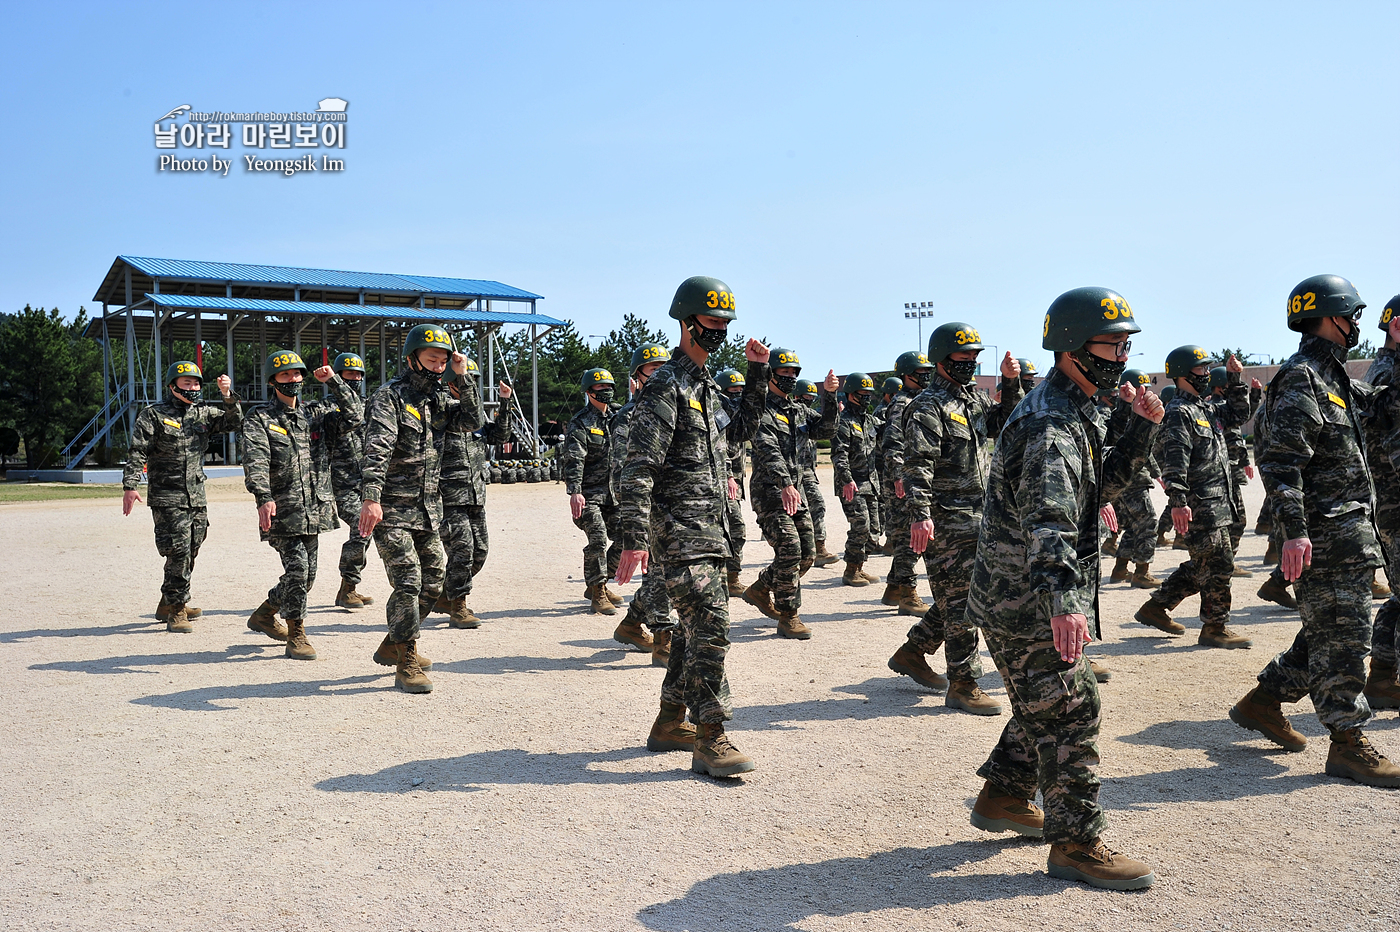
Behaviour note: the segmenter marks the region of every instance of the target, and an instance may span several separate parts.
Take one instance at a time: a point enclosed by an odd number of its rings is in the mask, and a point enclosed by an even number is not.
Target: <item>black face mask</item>
[[[977,365],[977,361],[957,361],[948,359],[943,361],[943,368],[951,380],[960,384],[970,384],[974,381]]]
[[[795,375],[781,375],[775,374],[771,376],[772,383],[777,387],[779,391],[786,395],[790,395],[795,390],[798,377]]]
[[[1036,383],[1033,377],[1029,379],[1021,379],[1020,382],[1024,392],[1028,393],[1034,388]]]
[[[907,380],[913,382],[915,386],[922,390],[928,386],[929,380],[929,372],[924,371],[920,372],[913,372],[903,377]]]
[[[855,411],[859,413],[864,413],[868,408],[870,397],[868,394],[847,395],[847,404]]]
[[[362,379],[351,380],[347,379],[345,380],[352,390],[359,394],[363,395],[365,381]]]
[[[611,403],[614,393],[612,388],[602,388],[596,390],[591,393],[592,398],[605,404]]]
[[[196,404],[202,401],[202,386],[189,390],[180,389],[171,385],[171,392],[179,392],[179,396],[174,396],[177,400],[181,400],[190,405]]]
[[[1355,348],[1359,343],[1359,327],[1357,322],[1352,320],[1348,319],[1349,328],[1345,336],[1345,345],[1347,349]]]
[[[1121,362],[1116,359],[1105,359],[1090,352],[1086,346],[1074,351],[1071,355],[1077,361],[1086,377],[1097,389],[1116,389],[1119,380],[1126,367],[1126,361]]]
[[[276,391],[287,397],[294,398],[299,396],[303,382],[290,382],[286,383],[274,382],[274,386]]]
[[[715,353],[724,346],[727,336],[727,329],[717,329],[705,327],[696,317],[686,319],[686,327],[696,345],[709,354]]]
[[[1192,372],[1182,378],[1196,390],[1197,394],[1203,397],[1209,396],[1211,392],[1209,385],[1209,375],[1202,375]]]

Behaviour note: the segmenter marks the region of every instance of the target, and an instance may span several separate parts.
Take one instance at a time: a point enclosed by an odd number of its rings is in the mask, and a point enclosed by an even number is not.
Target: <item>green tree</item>
[[[741,372],[746,372],[747,360],[745,354],[745,348],[748,337],[738,333],[733,333],[722,347],[715,353],[711,355],[707,363],[707,367],[713,374],[727,368],[734,368]],[[766,339],[761,341],[767,343]]]
[[[10,423],[23,439],[27,468],[34,469],[55,458],[65,430],[76,414],[72,339],[58,309],[35,309],[27,304],[21,312],[0,319],[0,416]]]
[[[637,347],[647,343],[657,343],[670,348],[672,335],[666,330],[652,330],[647,320],[629,313],[625,315],[622,327],[618,330],[612,330],[596,352],[600,360],[597,364],[609,369],[619,381],[618,396],[626,394],[626,386],[621,381],[629,371],[632,351]]]

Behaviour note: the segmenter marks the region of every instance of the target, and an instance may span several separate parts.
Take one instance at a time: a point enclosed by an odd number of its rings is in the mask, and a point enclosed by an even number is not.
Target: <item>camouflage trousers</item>
[[[574,525],[585,533],[586,541],[583,551],[583,567],[585,583],[589,586],[604,583],[615,575],[621,552],[621,545],[618,535],[616,506],[586,502],[581,516],[574,520]]]
[[[878,498],[857,492],[849,503],[841,496],[841,506],[848,522],[848,532],[845,543],[844,558],[849,563],[864,563],[870,550],[874,549],[878,544],[878,531],[872,531],[873,515],[878,509]]]
[[[317,570],[317,559],[319,539],[317,535],[272,537],[267,540],[280,557],[284,571],[277,584],[269,590],[267,598],[278,607],[283,619],[305,620],[307,612],[307,596],[314,584]]]
[[[1185,599],[1198,593],[1201,597],[1199,616],[1203,624],[1215,623],[1224,624],[1228,621],[1231,607],[1231,579],[1234,567],[1234,552],[1231,546],[1231,532],[1228,525],[1208,530],[1189,528],[1186,540],[1190,555],[1150,596],[1151,600],[1160,603],[1168,610],[1173,609]]]
[[[726,562],[727,571],[738,573],[742,568],[742,557],[747,530],[742,507],[742,499],[732,500],[726,497],[725,502],[727,517],[726,534],[730,552],[730,556]]]
[[[450,599],[464,598],[471,593],[473,580],[486,561],[489,544],[487,537],[485,507],[478,505],[445,505],[440,532],[446,559],[445,580],[443,594]]]
[[[722,723],[732,718],[732,703],[725,668],[725,659],[729,645],[728,593],[723,560],[711,559],[665,567],[664,579],[670,599],[681,619],[672,634],[670,658],[661,691],[661,702],[688,705],[692,721],[708,724]]]
[[[807,501],[807,507],[811,516],[814,538],[823,541],[827,540],[825,523],[826,509],[826,502],[821,491],[816,472],[815,467],[803,467],[801,483],[804,496]]]
[[[925,654],[934,654],[943,643],[949,679],[976,679],[984,674],[979,655],[977,627],[968,623],[966,610],[977,547],[977,527],[968,528],[949,528],[935,523],[935,533],[924,554],[934,603],[907,634],[908,640]]]
[[[361,582],[363,570],[367,564],[367,550],[369,538],[360,535],[358,525],[362,501],[359,490],[342,491],[336,495],[336,507],[339,518],[349,526],[349,539],[342,545],[338,569],[341,577],[356,586]]]
[[[758,514],[758,522],[765,538],[774,551],[773,561],[760,572],[759,581],[771,590],[775,607],[781,612],[797,612],[801,604],[800,577],[813,565],[815,557],[815,539],[809,512],[803,509],[790,516],[781,509],[773,513]]]
[[[1395,594],[1400,588],[1400,550],[1396,549],[1400,542],[1393,532],[1381,528],[1380,535],[1388,561],[1386,569],[1388,579],[1392,581],[1392,594],[1378,609],[1374,618],[1372,655],[1374,663],[1394,668],[1400,660],[1400,619],[1400,598]]]
[[[914,585],[916,581],[916,566],[919,559],[925,558],[923,554],[915,554],[910,546],[910,528],[912,517],[906,500],[896,497],[891,490],[889,498],[890,507],[887,516],[885,529],[886,533],[892,540],[895,548],[890,570],[887,576],[887,584],[892,585]]]
[[[171,605],[182,605],[190,600],[190,581],[195,560],[207,535],[208,523],[207,508],[151,507],[157,551],[165,560],[163,580],[161,588],[162,601]]]
[[[1064,662],[1054,646],[1048,617],[1035,627],[1036,638],[1004,637],[989,629],[984,632],[993,658],[1006,686],[1013,713],[988,759],[976,773],[1011,795],[1033,800],[1038,787],[1044,800],[1044,843],[1086,843],[1100,836],[1107,822],[1098,801],[1100,782],[1093,769],[1099,762],[1096,741],[1099,733],[1101,705],[1096,681],[1085,657],[1074,663]],[[1048,598],[1042,598],[1043,608],[1048,607]]]
[[[1372,634],[1370,581],[1372,574],[1369,568],[1355,566],[1323,571],[1315,566],[1304,571],[1294,586],[1303,626],[1290,647],[1275,657],[1257,677],[1261,686],[1285,702],[1295,702],[1310,695],[1319,720],[1331,730],[1342,730],[1362,726],[1371,716],[1371,708],[1362,692],[1366,677],[1365,659],[1370,650]]]
[[[1156,530],[1155,526],[1156,514],[1148,488],[1127,490],[1113,503],[1121,533],[1118,546],[1118,557],[1136,563],[1152,563],[1155,551]]]
[[[1242,470],[1232,474],[1231,498],[1235,517],[1229,527],[1232,550],[1238,551],[1240,541],[1246,528],[1246,510],[1243,493],[1243,487],[1247,479]]]
[[[374,540],[393,592],[385,604],[390,638],[400,644],[419,637],[419,600],[433,601],[441,594],[445,573],[445,556],[439,532],[427,529],[387,526],[381,523],[374,529]]]
[[[671,603],[667,588],[664,567],[653,547],[650,552],[647,574],[641,577],[641,583],[629,606],[626,618],[631,621],[649,626],[653,631],[666,630],[673,627],[670,619]]]

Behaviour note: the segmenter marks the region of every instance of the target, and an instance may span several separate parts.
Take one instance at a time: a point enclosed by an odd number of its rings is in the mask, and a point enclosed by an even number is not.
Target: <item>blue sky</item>
[[[1365,331],[1400,284],[1395,37],[1400,34],[1400,4],[829,4],[817,3],[165,4],[48,2],[8,6],[0,81],[7,130],[0,151],[0,311],[36,304],[76,311],[118,253],[497,279],[547,296],[541,311],[576,320],[583,334],[606,332],[631,311],[662,325],[674,286],[693,273],[722,277],[739,296],[738,330],[798,349],[809,369],[882,369],[918,341],[904,301],[933,300],[944,319],[972,322],[989,342],[1047,365],[1039,340],[1043,310],[1060,291],[1091,283],[1116,288],[1131,302],[1144,329],[1134,364],[1157,369],[1168,349],[1187,341],[1285,356],[1297,343],[1283,325],[1284,298],[1297,280],[1324,271],[1351,277],[1370,304]],[[151,123],[179,103],[201,110],[310,110],[327,95],[350,101],[344,175],[285,178],[233,171],[225,178],[157,174]]]

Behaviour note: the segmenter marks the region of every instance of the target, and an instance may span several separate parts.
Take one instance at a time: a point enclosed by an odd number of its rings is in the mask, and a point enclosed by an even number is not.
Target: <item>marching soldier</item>
[[[662,555],[666,586],[681,622],[673,635],[659,712],[646,743],[649,750],[692,750],[692,771],[725,778],[754,770],[754,762],[735,748],[723,729],[733,712],[725,669],[729,620],[724,568],[729,555],[726,530],[728,472],[720,390],[705,367],[710,353],[723,347],[729,322],[736,318],[731,290],[718,279],[696,276],[680,284],[669,313],[682,324],[679,350],[648,380],[631,418],[629,443],[619,485],[620,509],[619,528],[624,542],[617,577],[625,585],[636,571],[646,571],[652,549]],[[756,340],[749,340],[745,352],[749,362],[737,440],[743,442],[756,429],[762,408],[768,350]],[[695,727],[684,721],[688,704]]]
[[[846,376],[843,390],[846,398],[831,445],[834,485],[848,522],[848,533],[844,550],[846,566],[842,579],[844,586],[863,587],[879,581],[879,577],[864,572],[863,567],[867,554],[876,544],[871,532],[871,510],[878,507],[877,475],[875,471],[875,452],[878,447],[878,433],[876,421],[869,404],[874,388],[873,379],[865,373],[853,372]]]
[[[777,622],[777,632],[781,637],[808,640],[812,631],[797,617],[801,602],[800,578],[813,564],[816,548],[809,505],[802,480],[801,447],[805,439],[829,439],[835,433],[837,406],[833,396],[839,382],[831,371],[824,382],[827,396],[820,415],[794,399],[801,365],[795,350],[775,349],[770,354],[772,365],[764,411],[752,441],[754,468],[750,489],[758,522],[775,555],[772,562],[746,590],[743,599]]]
[[[1154,589],[1162,582],[1151,574],[1150,565],[1154,556],[1157,513],[1151,499],[1150,490],[1160,471],[1155,455],[1150,452],[1147,461],[1113,505],[1123,536],[1111,552],[1105,543],[1103,553],[1114,555],[1116,560],[1110,575],[1110,582],[1129,582],[1133,588]],[[1131,403],[1118,398],[1110,417],[1106,445],[1113,447],[1135,417]],[[1128,369],[1121,378],[1140,388],[1150,384],[1150,377],[1140,369]],[[1130,576],[1128,567],[1130,562],[1137,566]]]
[[[363,359],[355,353],[340,353],[332,363],[332,368],[350,387],[361,401],[357,418],[358,427],[349,427],[347,410],[328,412],[323,421],[323,432],[330,455],[330,476],[338,517],[349,526],[348,540],[342,545],[338,568],[342,581],[335,600],[337,606],[354,610],[373,603],[375,599],[357,591],[367,561],[366,554],[369,539],[359,533],[360,492],[363,462],[363,440],[364,436],[363,397],[365,370]]]
[[[746,442],[733,435],[734,420],[738,412],[746,383],[744,375],[735,369],[724,369],[715,376],[722,392],[726,413],[732,424],[726,429],[729,453],[729,493],[725,501],[730,556],[726,562],[728,592],[732,596],[742,596],[746,587],[741,581],[742,557],[746,536],[746,527],[741,504],[745,496],[744,483],[746,474],[745,461]]]
[[[201,609],[188,605],[192,567],[207,533],[208,523],[203,462],[212,435],[237,430],[241,420],[238,397],[232,393],[230,376],[220,375],[216,382],[222,397],[222,408],[202,403],[202,371],[193,361],[182,360],[171,363],[164,376],[168,400],[144,408],[136,418],[123,475],[123,515],[129,515],[135,504],[142,501],[138,488],[144,469],[147,474],[149,506],[153,519],[158,553],[166,559],[157,618],[166,621],[168,632],[191,633],[190,619],[201,616]]]
[[[273,390],[271,399],[249,411],[241,438],[246,487],[256,500],[260,537],[271,545],[280,557],[285,572],[247,623],[249,627],[286,642],[285,657],[313,661],[317,656],[304,631],[308,597],[316,577],[319,533],[337,528],[335,496],[331,487],[329,454],[325,442],[325,421],[337,415],[344,430],[358,432],[363,415],[361,398],[328,366],[314,370],[316,380],[330,385],[336,400],[308,401],[300,397],[308,368],[298,353],[282,350],[271,353],[264,364],[264,378]],[[286,622],[285,634],[276,621],[279,611]]]
[[[409,331],[402,346],[406,370],[376,391],[367,405],[360,532],[372,536],[394,591],[385,604],[389,631],[372,657],[377,664],[396,667],[395,686],[409,693],[428,693],[434,686],[425,674],[432,663],[417,651],[421,617],[425,617],[444,586],[445,556],[440,535],[444,509],[440,492],[441,450],[450,429],[479,429],[476,410],[463,410],[441,383],[450,360],[452,370],[461,376],[466,370],[466,356],[455,351],[451,336],[440,325],[420,324]]]
[[[817,461],[817,448],[815,439],[803,434],[799,458],[802,471],[802,486],[811,516],[816,547],[813,562],[815,566],[822,567],[835,563],[839,558],[826,549],[826,503],[821,491],[816,469]],[[799,379],[794,399],[811,411],[818,398],[818,387],[809,380]]]
[[[1368,418],[1366,439],[1376,490],[1376,525],[1384,546],[1387,575],[1393,581],[1400,580],[1400,467],[1400,430],[1379,431],[1378,418]],[[1393,591],[1375,614],[1370,671],[1363,692],[1373,709],[1400,709],[1400,684],[1397,680],[1397,663],[1400,659],[1400,599]],[[1400,391],[1396,386],[1400,381],[1400,307],[1400,295],[1396,295],[1387,304],[1380,318],[1380,327],[1385,333],[1384,344],[1367,373],[1365,381],[1377,388],[1391,385],[1390,392]]]
[[[1049,842],[1048,874],[1118,890],[1147,888],[1155,879],[1150,866],[1108,849],[1101,839],[1106,820],[1097,800],[1099,781],[1094,772],[1101,709],[1097,684],[1082,649],[1098,629],[1099,529],[1101,502],[1114,498],[1140,468],[1163,410],[1154,394],[1123,384],[1119,396],[1133,399],[1137,416],[1114,447],[1104,454],[1104,428],[1092,397],[1099,388],[1116,386],[1128,359],[1129,335],[1140,331],[1125,300],[1106,288],[1078,288],[1056,298],[1046,314],[1043,348],[1055,352],[1055,369],[1010,415],[993,454],[969,599],[968,622],[982,629],[1011,701],[1012,716],[979,775],[987,781],[973,807],[972,824],[987,831],[1013,831]],[[1038,787],[1044,799],[1043,813],[1033,802]]]
[[[933,365],[922,351],[903,352],[896,360],[896,373],[903,383],[886,408],[887,423],[882,439],[882,481],[887,490],[886,499],[890,506],[884,527],[893,546],[893,558],[882,600],[883,604],[898,607],[899,614],[922,617],[930,608],[917,594],[915,565],[924,555],[910,550],[910,527],[912,520],[904,489],[903,414],[908,404],[928,386]]]
[[[613,487],[611,458],[613,419],[620,406],[613,403],[615,382],[609,370],[593,367],[582,374],[581,386],[587,400],[583,408],[575,413],[568,426],[562,453],[562,471],[574,524],[587,535],[584,550],[584,576],[592,614],[613,615],[625,600],[605,585],[615,572],[621,548],[616,529],[616,499]]]
[[[1364,303],[1350,282],[1337,276],[1321,275],[1303,280],[1290,294],[1286,316],[1290,329],[1302,332],[1299,351],[1285,362],[1273,379],[1268,394],[1268,441],[1257,464],[1267,491],[1274,521],[1284,537],[1280,564],[1285,578],[1294,582],[1303,626],[1290,648],[1273,659],[1258,676],[1259,685],[1229,710],[1231,719],[1291,751],[1303,751],[1307,741],[1283,716],[1280,704],[1311,696],[1315,712],[1332,735],[1325,773],[1376,786],[1400,787],[1400,769],[1377,751],[1361,730],[1372,714],[1363,691],[1372,633],[1370,578],[1382,561],[1374,522],[1375,497],[1359,421],[1376,402],[1393,417],[1396,401],[1382,396],[1377,402],[1369,385],[1351,380],[1344,367],[1348,349],[1358,345],[1360,320]]]
[[[967,623],[967,598],[981,524],[986,481],[985,441],[996,437],[1021,398],[1020,365],[1007,353],[1001,362],[1000,403],[975,384],[977,357],[985,347],[977,330],[962,321],[942,324],[930,335],[927,358],[936,367],[929,385],[903,410],[903,498],[911,520],[911,553],[923,553],[935,602],[907,634],[907,640],[888,661],[889,668],[933,689],[947,687],[946,706],[979,715],[1000,715],[1001,705],[978,686],[976,679],[982,675],[977,630]],[[944,644],[948,675],[946,680],[931,669],[925,658],[938,650]]]
[[[1230,527],[1243,524],[1238,511],[1243,502],[1232,492],[1233,478],[1226,429],[1248,421],[1248,392],[1240,377],[1244,366],[1231,354],[1224,367],[1228,374],[1224,406],[1217,404],[1210,395],[1210,359],[1205,348],[1186,344],[1168,353],[1165,372],[1178,388],[1163,419],[1164,447],[1162,474],[1176,530],[1187,540],[1190,556],[1157,588],[1134,616],[1137,621],[1176,636],[1187,630],[1168,614],[1184,599],[1199,592],[1202,628],[1198,638],[1199,645],[1227,649],[1248,649],[1253,643],[1227,627],[1231,605],[1231,579],[1235,563]]]

